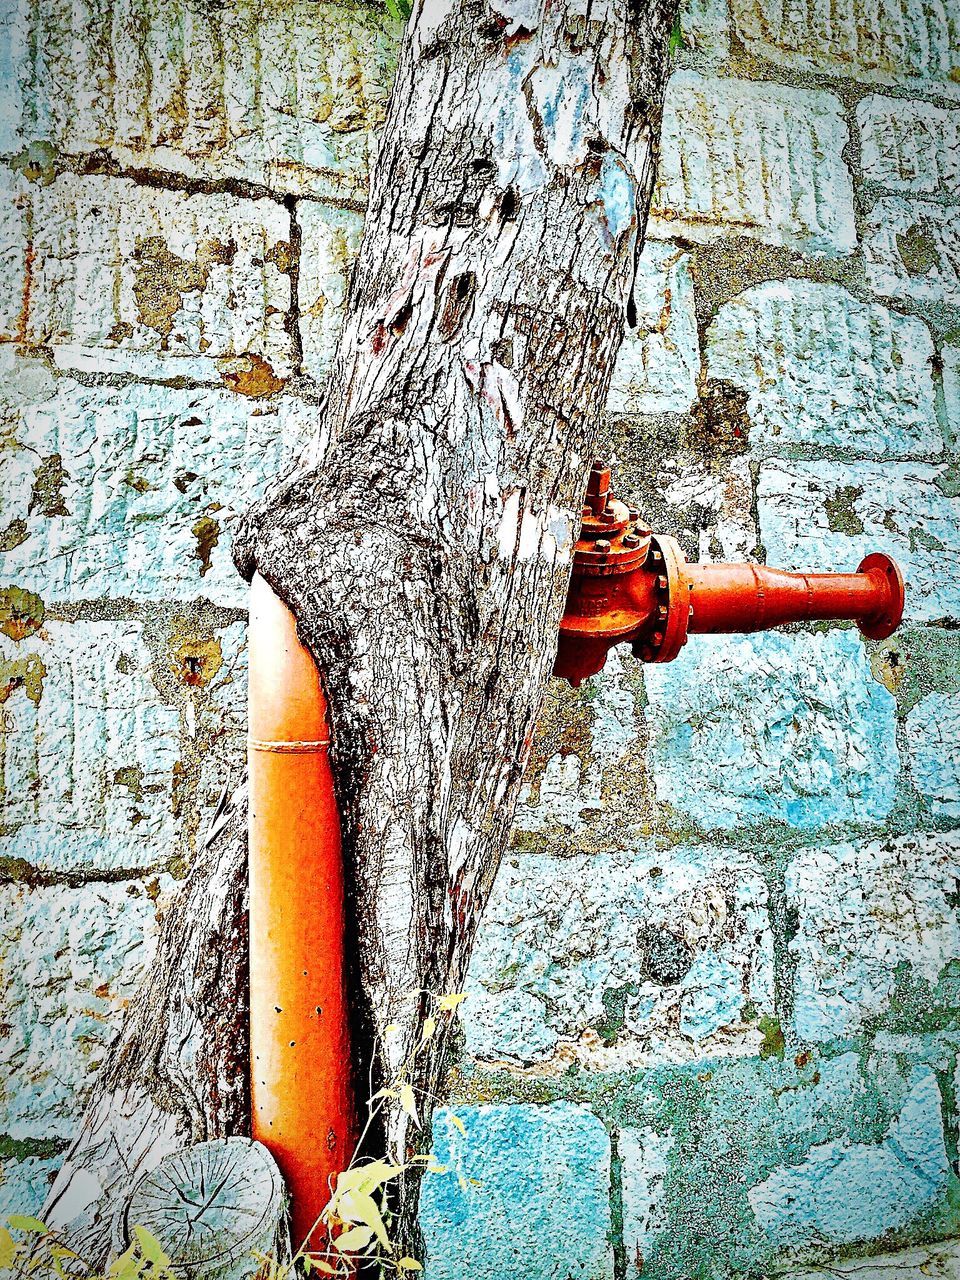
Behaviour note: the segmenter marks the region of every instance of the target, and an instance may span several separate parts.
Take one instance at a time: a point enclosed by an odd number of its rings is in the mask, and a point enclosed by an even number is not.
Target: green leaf
[[[36,1218],[31,1216],[14,1214],[8,1218],[9,1226],[15,1230],[37,1234],[48,1234],[49,1230],[47,1226]]]
[[[365,1248],[370,1242],[375,1234],[371,1226],[361,1225],[353,1227],[333,1239],[332,1243],[339,1252],[356,1252]]]
[[[669,37],[668,46],[668,51],[671,57],[686,47],[680,18],[678,14],[675,20]]]

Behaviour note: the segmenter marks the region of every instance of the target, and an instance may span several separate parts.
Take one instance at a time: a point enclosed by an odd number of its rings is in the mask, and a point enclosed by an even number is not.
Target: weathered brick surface
[[[960,696],[935,692],[922,699],[912,710],[906,720],[905,734],[911,777],[918,791],[930,804],[933,813],[938,816],[960,817]]]
[[[301,203],[297,209],[302,236],[302,251],[299,280],[300,328],[305,370],[321,379],[327,372],[334,353],[344,312],[350,271],[358,249],[363,222],[361,214],[333,209],[315,204]]]
[[[894,299],[905,296],[917,302],[960,304],[960,204],[943,205],[921,200],[913,201],[896,195],[879,199],[867,217],[863,245],[867,281],[877,294]]]
[[[749,855],[707,847],[658,850],[647,844],[617,853],[577,855],[562,859],[535,855],[512,856],[501,868],[467,979],[470,996],[463,1011],[467,1051],[481,1059],[528,1063],[550,1059],[558,1071],[576,1058],[602,1070],[665,1057],[674,1060],[704,1054],[719,1056],[757,1052],[762,1038],[755,1025],[758,1017],[773,1012],[772,937],[766,911],[768,889],[758,866]]]
[[[750,1202],[759,1223],[775,1243],[787,1247],[806,1244],[814,1233],[830,1245],[847,1244],[879,1236],[905,1224],[935,1207],[951,1186],[951,1170],[944,1142],[941,1098],[934,1071],[927,1066],[916,1068],[911,1078],[911,1087],[898,1116],[893,1120],[882,1142],[853,1144],[839,1139],[811,1149],[802,1162],[776,1170],[766,1181],[750,1189]]]
[[[899,315],[882,306],[861,303],[839,286],[797,281],[769,282],[743,291],[719,310],[707,333],[707,376],[728,381],[749,392],[745,410],[750,420],[750,444],[760,451],[791,445],[809,445],[877,456],[935,456],[943,451],[943,441],[937,417],[933,369],[934,347],[928,327],[920,319]]]
[[[861,165],[864,178],[892,191],[915,195],[960,194],[960,109],[945,109],[928,102],[911,102],[898,98],[875,95],[864,99],[857,105],[857,119],[861,136]]]
[[[75,155],[105,149],[125,167],[163,169],[198,177],[247,179],[287,191],[362,197],[368,164],[391,84],[400,29],[379,6],[275,0],[197,7],[183,0],[164,5],[154,0],[83,0],[66,8],[41,4],[36,0],[5,0],[4,82],[7,104],[0,117],[0,149],[12,154],[39,140]]]
[[[726,234],[749,236],[769,244],[791,246],[815,255],[844,256],[856,247],[851,178],[841,153],[849,137],[840,100],[830,93],[764,83],[706,78],[693,71],[678,71],[669,82],[664,110],[661,159],[651,226],[652,234],[665,238],[672,234],[701,243]]]
[[[855,631],[838,630],[825,634],[766,634],[741,638],[695,636],[673,664],[646,668],[645,679],[649,700],[649,758],[658,797],[706,829],[736,829],[774,820],[804,830],[828,823],[880,823],[887,817],[894,801],[898,769],[893,696],[874,680],[862,643]]]
[[[179,711],[163,702],[151,677],[154,659],[143,641],[141,623],[107,622],[50,623],[39,633],[18,642],[0,636],[0,689],[5,690],[0,727],[2,762],[1,824],[20,828],[0,841],[0,853],[51,869],[152,866],[172,853],[175,828],[175,788],[179,758]]]
[[[614,1268],[610,1242],[610,1143],[602,1122],[584,1108],[561,1102],[546,1106],[458,1106],[454,1112],[465,1129],[464,1136],[451,1124],[447,1110],[439,1109],[434,1121],[434,1147],[438,1160],[451,1172],[425,1176],[420,1204],[421,1220],[428,1251],[430,1280],[505,1280],[506,1276],[534,1280],[613,1280]]]
[[[641,256],[634,292],[637,314],[637,327],[628,330],[615,368],[607,407],[611,413],[682,413],[687,411],[696,397],[696,381],[701,365],[689,255],[674,247],[650,241]]]
[[[919,464],[769,462],[761,466],[758,483],[758,505],[761,536],[770,562],[786,568],[816,567],[833,571],[852,571],[870,550],[885,550],[899,560],[907,580],[906,617],[922,621],[937,620],[960,613],[960,501],[953,495],[948,471]]]
[[[243,606],[247,591],[229,559],[229,523],[292,457],[311,431],[316,409],[287,397],[253,400],[222,390],[183,391],[154,386],[88,387],[64,378],[55,387],[40,385],[39,403],[27,404],[13,422],[13,443],[0,460],[0,482],[6,523],[21,520],[24,539],[0,554],[0,573],[52,602],[120,596],[143,600],[209,598],[217,603]]]
[[[58,364],[92,366],[95,372],[130,371],[142,376],[185,376],[216,381],[229,360],[251,355],[267,362],[276,378],[289,374],[292,349],[285,322],[290,303],[289,262],[290,221],[287,211],[272,200],[243,200],[228,194],[190,194],[140,186],[128,180],[63,174],[51,183],[20,181],[17,199],[21,220],[20,241],[29,244],[32,257],[14,291],[23,301],[23,315],[8,319],[5,336],[55,348]]]
[[[781,66],[953,97],[960,97],[960,19],[954,6],[933,0],[881,0],[873,5],[833,5],[827,0],[787,0],[773,7],[761,0],[734,0],[732,11],[734,29],[749,52]]]
[[[0,955],[4,992],[4,1013],[0,1039],[0,1057],[6,1065],[0,1091],[0,1130],[14,1138],[69,1138],[120,1016],[152,954],[156,927],[154,902],[143,884],[132,881],[109,884],[93,884],[80,889],[57,887],[31,889],[14,883],[0,888]]]
[[[953,1000],[952,986],[936,1001],[930,994],[960,946],[960,921],[956,899],[960,884],[960,841],[956,835],[919,834],[894,840],[843,844],[803,851],[793,859],[786,877],[787,900],[796,914],[799,929],[789,945],[795,961],[794,1026],[800,1039],[815,1043],[857,1033],[867,1021],[892,1012],[910,1018],[933,1012],[932,1005]],[[907,998],[910,982],[920,980],[928,985],[924,991]]]

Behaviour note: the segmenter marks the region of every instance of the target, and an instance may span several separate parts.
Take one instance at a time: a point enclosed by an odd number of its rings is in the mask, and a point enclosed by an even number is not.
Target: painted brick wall
[[[580,691],[551,687],[517,827],[472,966],[452,1105],[467,1135],[438,1115],[435,1150],[459,1175],[429,1177],[423,1194],[431,1279],[680,1280],[763,1272],[960,1233],[957,1089],[960,1082],[960,523],[957,440],[960,429],[960,12],[929,0],[688,1],[665,113],[662,170],[641,277],[641,323],[621,354],[606,431],[625,486],[692,554],[849,570],[873,546],[892,551],[909,571],[909,623],[897,637],[875,645],[848,628],[693,642],[673,666],[643,669],[618,655]],[[377,6],[309,0],[229,0],[219,8],[175,0],[0,0],[0,412],[2,416],[0,554],[0,938],[2,942],[0,1211],[34,1206],[61,1154],[122,1007],[150,956],[159,915],[243,749],[244,592],[229,563],[230,522],[311,432],[362,222],[366,168],[384,107],[399,31]]]

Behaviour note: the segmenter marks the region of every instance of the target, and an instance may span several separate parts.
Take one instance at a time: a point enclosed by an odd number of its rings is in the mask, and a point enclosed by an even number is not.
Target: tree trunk
[[[624,325],[653,182],[667,46],[676,0],[655,0],[642,10],[631,0],[420,0],[410,20],[371,190],[364,235],[326,405],[330,446],[251,514],[234,547],[245,577],[258,570],[291,608],[322,673],[331,708],[334,762],[352,896],[358,1049],[364,1076],[372,1053],[375,1079],[389,1079],[418,1042],[431,995],[462,988],[475,931],[504,850],[543,692],[551,671],[586,477]],[[111,1058],[90,1115],[102,1108],[105,1092],[130,1084],[156,1112],[157,1144],[236,1131],[241,1087],[230,1051],[214,1030],[227,1012],[190,988],[194,977],[162,961],[151,990]],[[235,906],[242,875],[232,838],[223,865],[197,868],[170,932],[199,959],[206,943],[225,961],[206,912],[187,917],[204,898],[204,877],[230,878]],[[198,1027],[186,1041],[204,1080],[194,1080],[190,1104],[178,1084],[183,1054],[160,1027],[187,1006]],[[441,1089],[449,1027],[446,1019],[417,1061],[414,1083],[425,1101]],[[387,1112],[386,1141],[401,1156],[416,1139],[396,1105]],[[416,1248],[415,1185],[402,1196],[401,1242]],[[93,1160],[75,1148],[69,1159],[90,1168]],[[226,1097],[215,1084],[231,1061]],[[234,949],[225,960],[245,968]]]

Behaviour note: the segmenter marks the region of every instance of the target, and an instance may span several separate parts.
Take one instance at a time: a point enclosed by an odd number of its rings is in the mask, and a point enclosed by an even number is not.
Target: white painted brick
[[[662,851],[643,845],[635,850],[557,858],[537,855],[509,856],[498,875],[469,971],[463,1017],[468,1052],[482,1059],[527,1062],[550,1060],[560,1071],[576,1057],[595,1069],[612,1069],[654,1061],[757,1054],[762,1036],[742,1015],[749,1001],[762,1013],[773,1009],[773,945],[766,908],[767,884],[750,855],[706,846]],[[598,1027],[615,1042],[605,1046]]]
[[[922,699],[906,718],[905,736],[912,777],[917,790],[930,802],[933,813],[939,816],[960,817],[960,695],[934,692]]]
[[[74,155],[106,148],[123,166],[169,170],[199,177],[249,179],[285,191],[360,198],[364,192],[368,166],[391,86],[400,28],[380,5],[317,3],[312,0],[235,0],[223,5],[195,5],[186,0],[78,0],[66,7],[33,0],[7,0],[7,44],[1,56],[9,104],[0,117],[0,137],[7,152],[41,138]]]
[[[960,109],[944,109],[927,102],[912,102],[877,95],[863,99],[857,106],[857,117],[861,135],[861,165],[864,178],[890,190],[917,195],[960,194]]]
[[[651,1128],[627,1128],[620,1131],[618,1142],[621,1170],[623,1209],[623,1237],[625,1248],[628,1280],[640,1280],[645,1270],[644,1261],[652,1251],[653,1241],[667,1225],[666,1216],[661,1206],[664,1197],[665,1183],[669,1170],[668,1155],[676,1143],[672,1135],[659,1133]]]
[[[880,199],[867,217],[863,243],[866,277],[869,285],[878,295],[896,298],[906,297],[918,302],[940,302],[960,306],[960,205],[944,205],[892,196]]]
[[[874,679],[857,632],[837,629],[828,633],[766,633],[747,637],[693,636],[674,663],[646,667],[645,678],[649,702],[649,761],[658,799],[706,829],[748,828],[772,820],[805,830],[832,823],[881,823],[894,803],[898,772],[894,697]]]
[[[150,377],[180,375],[216,381],[221,361],[251,353],[266,360],[280,378],[290,373],[291,341],[283,326],[290,303],[289,277],[281,269],[289,249],[290,227],[288,211],[272,200],[242,200],[228,194],[196,195],[145,187],[126,180],[64,174],[48,185],[20,183],[22,236],[32,244],[32,267],[16,289],[29,300],[23,340],[59,349],[59,363],[96,359],[103,349],[107,367]]]
[[[13,178],[7,169],[0,167],[0,337],[15,339],[21,337],[24,320],[24,292],[26,273],[27,238],[23,215],[23,199]]]
[[[0,1090],[0,1130],[16,1138],[71,1137],[99,1065],[118,1026],[124,1003],[132,996],[141,975],[153,956],[156,930],[155,907],[143,885],[132,881],[74,887],[31,888],[11,883],[0,888],[0,1011],[0,1056],[6,1068]]]
[[[39,664],[40,680],[15,686],[5,700],[0,725],[0,757],[4,766],[0,820],[4,825],[25,824],[17,833],[0,838],[1,853],[54,869],[154,865],[172,852],[174,771],[179,758],[179,713],[162,702],[151,677],[152,659],[137,622],[52,622],[19,643],[0,636],[0,669],[9,672],[11,663],[31,656]]]
[[[845,256],[856,247],[851,177],[841,154],[849,136],[840,99],[829,93],[767,83],[705,78],[693,71],[679,71],[669,81],[664,108],[661,161],[650,226],[652,235],[665,239],[673,235],[702,243],[726,235],[742,235],[824,256]]]
[[[785,568],[848,572],[854,570],[865,555],[874,550],[887,551],[899,561],[907,579],[906,618],[921,622],[960,614],[960,502],[950,494],[947,471],[922,464],[803,462],[762,463],[757,488],[761,536],[769,563]]]
[[[829,0],[786,0],[774,6],[762,0],[732,0],[733,26],[749,52],[788,68],[941,94],[960,98],[960,16],[955,5],[934,0],[879,0],[869,6],[849,3],[837,6]]]
[[[29,535],[22,544],[0,555],[0,573],[50,601],[129,596],[138,599],[190,599],[201,596],[220,604],[244,606],[247,590],[230,559],[229,530],[234,520],[296,454],[312,433],[317,409],[288,397],[258,402],[222,390],[178,390],[152,386],[86,387],[64,378],[50,398],[27,406],[14,429],[15,448],[7,448],[0,459],[0,485],[6,521],[24,519]],[[47,515],[30,502],[36,473],[43,460],[57,454],[66,473],[61,492],[66,514]],[[204,537],[218,539],[209,549],[208,568],[202,554]]]
[[[954,904],[960,883],[960,839],[955,835],[919,834],[899,839],[855,845],[849,843],[805,851],[795,857],[788,870],[786,888],[789,904],[798,911],[799,929],[790,946],[795,959],[794,1020],[797,1033],[804,1041],[819,1042],[856,1033],[866,1020],[890,1010],[899,966],[906,968],[933,985],[960,947],[960,924]]]
[[[671,245],[648,242],[639,262],[634,294],[637,310],[637,327],[627,331],[615,368],[607,408],[612,413],[685,413],[696,398],[696,386],[700,363],[694,294],[689,255]]]
[[[726,58],[729,52],[729,15],[726,0],[685,0],[680,9],[680,21],[684,47],[711,61],[720,61]]]
[[[860,303],[839,286],[799,281],[768,282],[744,291],[720,309],[707,334],[708,376],[728,380],[749,392],[747,411],[751,422],[750,443],[756,451],[784,445],[829,446],[882,457],[940,454],[944,446],[936,415],[932,365],[935,349],[928,329],[920,319],[899,316],[880,305]]]
[[[298,206],[297,215],[301,225],[302,241],[299,282],[300,328],[305,370],[320,380],[326,376],[334,353],[345,310],[350,271],[359,248],[363,219],[359,213],[329,209],[321,205],[303,202]]]
[[[942,349],[944,395],[947,420],[953,440],[960,439],[960,348],[953,346],[947,346]]]

